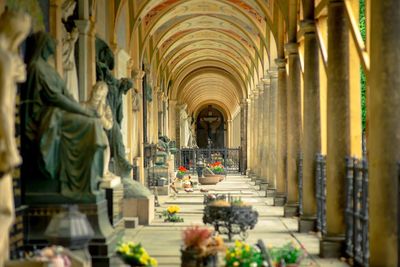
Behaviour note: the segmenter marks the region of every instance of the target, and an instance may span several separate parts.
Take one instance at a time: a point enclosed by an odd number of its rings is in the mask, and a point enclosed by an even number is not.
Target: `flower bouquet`
[[[261,251],[257,247],[251,246],[243,242],[236,240],[234,246],[227,249],[225,257],[226,267],[260,267],[265,266],[263,257]]]
[[[183,231],[183,247],[181,250],[181,259],[182,261],[181,266],[184,267],[196,266],[207,267],[216,267],[218,263],[217,254],[220,251],[224,251],[225,249],[223,239],[219,236],[213,236],[213,231],[205,227],[194,226],[188,228]]]
[[[173,206],[169,206],[163,213],[164,218],[165,216],[164,222],[182,222],[185,220],[176,214],[180,211],[180,207],[176,205],[171,205]]]
[[[116,252],[119,257],[127,264],[133,267],[155,267],[158,265],[157,261],[153,258],[150,257],[146,250],[142,247],[140,243],[136,244],[132,242],[123,242],[125,243],[120,243],[117,247]]]
[[[275,267],[292,266],[298,266],[301,260],[304,255],[304,251],[299,247],[294,244],[294,242],[290,242],[280,247],[269,247],[268,250],[272,260]]]
[[[216,162],[211,164],[210,163],[209,167],[212,171],[215,174],[220,175],[224,175],[226,174],[225,169],[221,162],[219,161]]]
[[[178,171],[176,175],[177,178],[182,179],[184,176],[188,171],[184,166],[180,166],[178,169]]]

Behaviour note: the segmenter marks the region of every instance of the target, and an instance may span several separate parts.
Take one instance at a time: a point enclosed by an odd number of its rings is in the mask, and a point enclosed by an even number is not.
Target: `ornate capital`
[[[132,70],[132,74],[134,75],[132,75],[135,80],[142,80],[145,74],[145,72],[137,68],[136,68]]]
[[[299,47],[298,43],[296,43],[292,42],[294,43],[289,43],[285,44],[285,50],[286,50],[288,54],[298,54],[298,45]]]
[[[316,28],[315,21],[313,20],[302,20],[300,23],[300,28],[302,33],[305,34],[310,33],[314,33],[316,32]]]
[[[285,58],[277,58],[276,60],[275,58],[275,63],[278,67],[278,71],[285,70],[287,61]]]

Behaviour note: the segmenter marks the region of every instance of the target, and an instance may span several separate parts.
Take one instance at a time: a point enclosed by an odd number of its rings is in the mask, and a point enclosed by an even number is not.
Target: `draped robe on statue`
[[[24,133],[27,143],[25,156],[29,157],[33,167],[41,178],[58,179],[60,183],[60,193],[64,196],[79,199],[86,199],[94,194],[97,190],[97,184],[103,175],[103,156],[107,143],[100,120],[95,116],[95,112],[82,106],[70,96],[63,80],[57,72],[47,61],[48,57],[54,53],[54,41],[48,34],[40,32],[32,36],[35,44],[27,47],[28,63],[28,76],[26,87],[23,92],[23,101],[25,101],[24,122]]]

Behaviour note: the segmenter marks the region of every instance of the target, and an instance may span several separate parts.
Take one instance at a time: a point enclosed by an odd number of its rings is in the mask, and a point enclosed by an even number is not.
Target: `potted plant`
[[[261,251],[257,247],[249,245],[243,242],[236,240],[234,246],[230,247],[226,250],[226,253],[225,257],[226,267],[260,267],[265,266],[264,260]]]
[[[213,236],[213,231],[205,227],[194,226],[188,228],[183,231],[183,246],[181,250],[181,267],[217,267],[218,263],[217,252],[225,250],[223,239],[219,236]]]
[[[176,175],[177,178],[182,179],[184,176],[188,171],[184,166],[180,166],[178,169],[178,171]]]
[[[140,243],[136,244],[132,242],[126,242],[118,244],[116,251],[117,254],[124,262],[132,267],[156,267],[158,264],[156,260],[154,258],[150,257],[146,250],[142,247]]]
[[[273,263],[275,267],[291,266],[296,267],[294,266],[299,266],[299,264],[301,260],[304,255],[304,251],[300,247],[295,245],[294,242],[288,242],[288,243],[280,247],[269,247],[268,250],[271,257]]]
[[[220,161],[217,161],[217,162],[210,164],[210,168],[213,172],[214,174],[221,175],[226,175],[226,172],[224,167]]]
[[[176,214],[180,211],[180,207],[176,205],[171,205],[173,206],[169,206],[163,213],[164,218],[165,216],[164,222],[182,222],[185,220]]]

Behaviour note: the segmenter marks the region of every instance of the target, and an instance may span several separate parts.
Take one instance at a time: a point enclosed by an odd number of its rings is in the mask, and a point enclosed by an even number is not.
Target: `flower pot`
[[[215,255],[211,255],[203,257],[204,256],[199,256],[198,252],[194,250],[181,250],[181,267],[217,267],[218,265],[218,258],[217,254]]]
[[[220,180],[220,176],[214,175],[213,176],[209,176],[201,177],[198,178],[199,183],[203,185],[213,185],[217,184]]]

